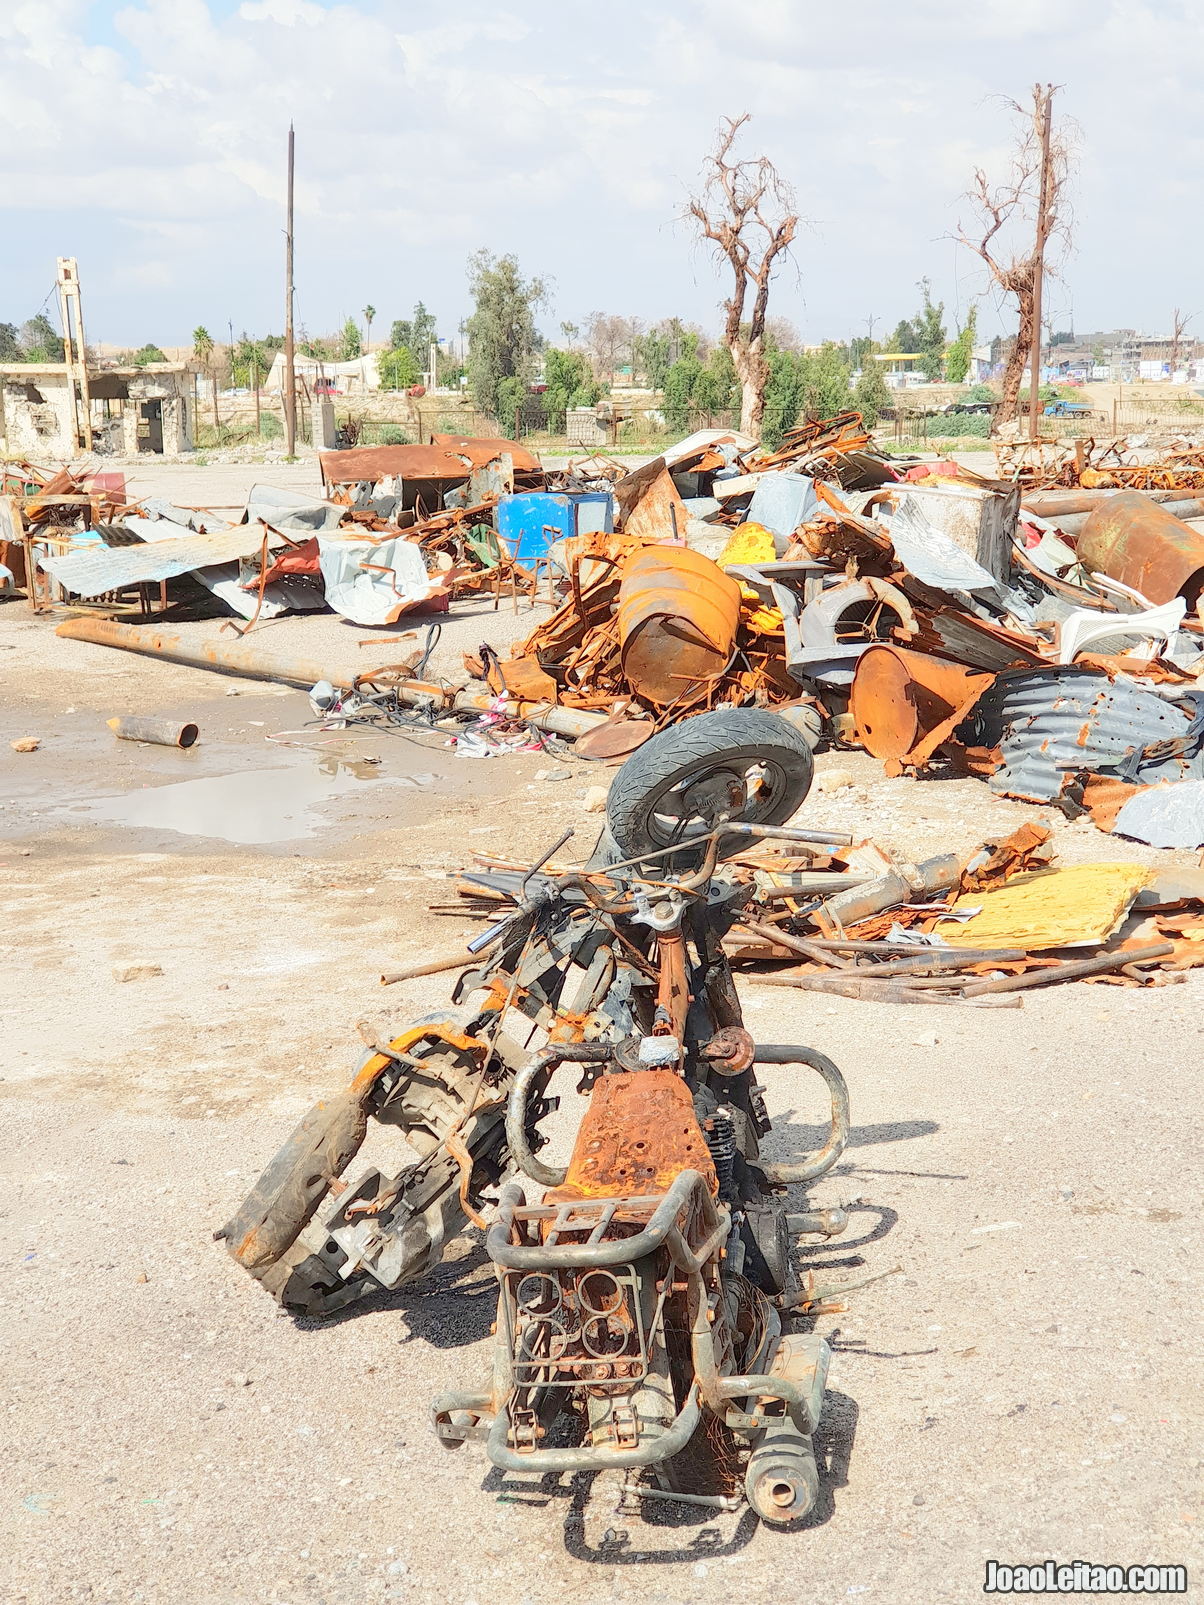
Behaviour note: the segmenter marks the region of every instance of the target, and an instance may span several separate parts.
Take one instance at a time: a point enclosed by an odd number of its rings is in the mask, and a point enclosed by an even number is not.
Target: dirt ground
[[[614,1475],[526,1484],[491,1472],[475,1446],[447,1455],[428,1429],[427,1402],[440,1387],[472,1384],[488,1364],[493,1285],[475,1233],[424,1283],[327,1323],[294,1323],[211,1238],[313,1099],[345,1082],[358,1054],[357,1021],[387,1030],[447,1000],[446,976],[380,988],[381,969],[467,935],[475,927],[428,909],[454,899],[446,877],[477,851],[532,857],[571,823],[570,853],[586,857],[601,822],[582,800],[610,771],[540,753],[469,763],[429,736],[315,734],[304,694],[61,640],[17,603],[0,608],[0,867],[5,879],[2,1105],[8,1132],[2,1231],[13,1279],[5,1303],[6,1450],[0,1471],[0,1600],[27,1605],[357,1605],[378,1600],[462,1604],[833,1600],[862,1595],[894,1605],[977,1598],[986,1559],[1181,1563],[1200,1568],[1201,977],[1150,991],[1084,984],[1028,994],[1022,1010],[922,1009],[825,999],[741,981],[750,1027],[763,1040],[810,1042],[838,1060],[850,1082],[855,1136],[842,1162],[810,1195],[821,1204],[858,1199],[850,1232],[809,1257],[837,1282],[899,1269],[820,1322],[835,1351],[821,1434],[823,1494],[802,1531],[773,1533],[745,1514],[619,1516]],[[801,817],[816,828],[853,828],[912,858],[972,844],[1044,815],[967,780],[889,781],[867,756],[822,755],[820,777],[846,769],[854,784],[811,794]],[[262,646],[339,666],[387,660],[401,648],[331,617],[304,617],[257,629]],[[821,1109],[815,1089],[790,1070],[766,1071],[780,1153],[815,1144]],[[485,606],[452,615],[437,651],[443,673],[482,639],[503,647],[532,622]],[[190,717],[202,731],[190,752],[115,742],[104,721],[118,712]],[[1053,817],[1064,862],[1160,856]],[[197,502],[245,490],[249,472],[292,484],[292,468],[202,472]],[[14,754],[10,740],[39,735],[37,752]],[[216,637],[215,619],[182,628]]]

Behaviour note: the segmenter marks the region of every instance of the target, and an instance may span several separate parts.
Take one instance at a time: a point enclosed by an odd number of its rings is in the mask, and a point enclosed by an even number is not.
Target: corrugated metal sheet
[[[972,745],[1000,749],[1004,761],[989,782],[1000,793],[1034,801],[1049,801],[1059,796],[1075,772],[1115,772],[1133,752],[1186,736],[1191,720],[1181,708],[1123,675],[1112,680],[1097,671],[1067,666],[1002,673],[978,701],[971,718],[961,728]],[[1141,762],[1133,778],[1146,785],[1201,773],[1198,750],[1187,757],[1150,758]]]
[[[440,444],[368,447],[320,453],[319,458],[324,483],[328,485],[365,481],[376,483],[387,477],[400,477],[402,481],[417,480],[458,482],[468,479],[471,470],[494,460],[503,452],[511,456],[515,473],[533,473],[541,471],[539,461],[517,443],[500,440],[463,439],[445,436]]]
[[[44,558],[40,565],[69,592],[86,599],[143,582],[156,582],[248,556],[260,550],[265,532],[261,523],[249,523],[203,535],[114,547],[94,545],[80,551]]]

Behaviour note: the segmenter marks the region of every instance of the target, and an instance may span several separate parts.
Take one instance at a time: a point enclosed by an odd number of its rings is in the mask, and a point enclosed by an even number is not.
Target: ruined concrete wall
[[[37,381],[6,379],[3,384],[3,421],[8,455],[37,461],[48,459],[69,459],[76,455],[73,434],[69,391],[65,382],[57,383],[40,375]],[[30,390],[43,397],[41,401],[30,399]]]

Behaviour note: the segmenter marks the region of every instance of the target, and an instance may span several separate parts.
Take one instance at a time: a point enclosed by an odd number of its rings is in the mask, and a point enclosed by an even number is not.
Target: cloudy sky
[[[800,0],[605,0],[426,0],[138,0],[127,6],[76,0],[4,0],[0,5],[0,76],[6,204],[0,267],[0,320],[23,321],[45,302],[58,254],[78,256],[90,340],[181,345],[200,322],[216,336],[281,328],[284,164],[288,120],[297,123],[297,316],[315,334],[373,303],[383,324],[424,298],[450,335],[468,308],[464,260],[477,247],[517,254],[524,270],[554,282],[546,332],[600,310],[651,319],[674,314],[715,327],[722,282],[678,215],[721,115],[751,111],[750,150],[765,150],[794,184],[804,217],[794,270],[777,281],[774,305],[809,341],[889,328],[916,306],[915,281],[927,273],[951,316],[986,288],[970,256],[950,242],[973,167],[1003,165],[1010,132],[1003,96],[1025,97],[1036,78],[1064,85],[1056,106],[1081,127],[1074,251],[1052,296],[1058,326],[1168,329],[1173,306],[1198,315],[1191,329],[1204,333],[1204,292],[1197,294],[1204,9],[1196,0],[905,0],[859,0],[855,6]],[[979,328],[1000,327],[988,297]]]

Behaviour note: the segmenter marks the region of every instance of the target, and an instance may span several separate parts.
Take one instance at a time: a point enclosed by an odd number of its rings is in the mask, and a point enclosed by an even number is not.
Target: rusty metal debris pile
[[[918,863],[902,862],[869,839],[836,847],[788,842],[757,844],[729,859],[728,874],[742,888],[740,912],[723,944],[732,965],[755,970],[760,982],[863,1000],[924,1005],[993,1001],[1019,1008],[1023,990],[1082,978],[1123,985],[1161,986],[1184,980],[1186,971],[1204,964],[1204,871],[1154,871],[1131,862],[1059,868],[1046,826],[1027,823],[1005,838],[986,841],[968,854],[946,853]],[[431,904],[431,913],[493,921],[518,884],[520,866],[506,859],[475,853],[472,865],[455,876],[456,900]],[[384,978],[389,981],[465,963],[465,954],[459,948]]]
[[[607,458],[583,459],[552,475],[516,442],[437,436],[430,445],[368,448],[322,454],[323,499],[256,486],[236,520],[152,501],[132,505],[115,489],[104,507],[76,492],[88,482],[67,474],[72,529],[44,530],[49,484],[6,498],[40,607],[45,589],[115,608],[133,587],[145,609],[148,587],[190,576],[250,623],[291,609],[329,606],[354,623],[376,627],[474,595],[547,607],[548,613],[518,644],[488,645],[465,658],[486,702],[477,711],[551,710],[584,757],[617,758],[666,726],[719,707],[773,707],[810,741],[865,749],[895,775],[942,768],[983,778],[999,793],[1089,814],[1099,826],[1156,845],[1204,846],[1204,450],[1180,441],[1155,462],[1121,442],[999,447],[1009,477],[986,478],[952,462],[921,464],[882,456],[854,411],[793,429],[774,452],[733,430],[701,430],[630,472]]]
[[[900,465],[877,454],[855,413],[795,430],[774,454],[739,436],[706,431],[614,482],[618,527],[565,542],[563,602],[511,655],[487,667],[491,685],[607,714],[616,753],[685,716],[722,706],[767,705],[786,715],[813,741],[865,749],[893,775],[922,773],[934,765],[986,778],[1000,794],[1051,804],[1152,844],[1204,846],[1204,698],[1198,676],[1204,667],[1204,535],[1198,452],[1182,451],[1167,462],[1134,464],[1086,442],[1074,486],[1064,463],[1053,473],[989,480],[954,463]],[[1155,787],[1160,796],[1121,813]]]

